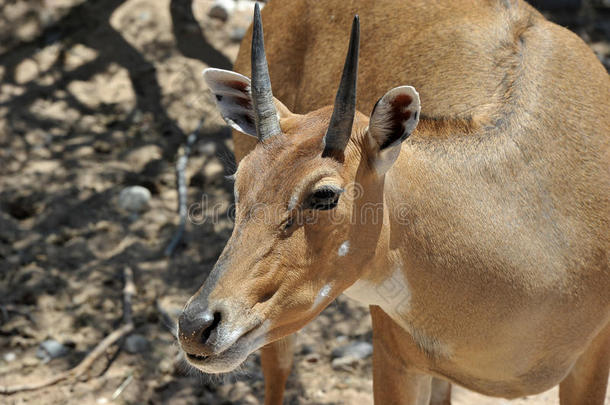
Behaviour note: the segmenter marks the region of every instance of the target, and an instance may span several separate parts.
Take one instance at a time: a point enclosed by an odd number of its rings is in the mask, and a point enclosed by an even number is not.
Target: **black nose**
[[[199,312],[191,311],[187,307],[181,315],[179,319],[179,338],[182,348],[187,354],[199,356],[206,356],[213,353],[213,348],[211,343],[215,340],[216,330],[222,319],[221,312],[217,311],[213,313],[210,311]]]

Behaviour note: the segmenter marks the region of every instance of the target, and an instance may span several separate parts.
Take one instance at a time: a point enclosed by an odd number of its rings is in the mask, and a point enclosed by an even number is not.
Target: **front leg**
[[[445,380],[434,377],[432,380],[430,405],[451,405],[451,383]]]
[[[409,368],[408,365],[400,354],[399,345],[402,336],[406,333],[380,308],[376,306],[370,306],[373,328],[373,387],[375,404],[402,405],[430,405],[432,377]]]
[[[559,392],[561,405],[601,405],[605,403],[607,385],[610,368],[610,324],[608,324],[589,345],[586,350],[582,354],[570,372],[560,384],[560,388]]]
[[[296,338],[296,333],[290,335],[264,346],[261,350],[261,361],[265,382],[265,405],[282,405],[286,382],[292,368]]]

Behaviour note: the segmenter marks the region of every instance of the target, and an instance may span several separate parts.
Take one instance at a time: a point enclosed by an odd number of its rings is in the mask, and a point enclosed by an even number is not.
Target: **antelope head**
[[[233,233],[206,282],[188,302],[179,320],[179,340],[189,362],[204,372],[214,373],[232,371],[251,353],[264,345],[294,332],[309,322],[343,291],[361,277],[378,254],[380,236],[388,215],[381,210],[377,219],[361,215],[369,207],[383,207],[384,174],[398,157],[402,143],[416,127],[420,109],[419,96],[413,87],[405,86],[391,89],[376,103],[370,118],[356,111],[356,86],[359,46],[359,19],[354,17],[347,57],[334,105],[303,115],[294,114],[273,97],[265,54],[260,10],[256,6],[253,29],[251,80],[237,73],[215,69],[205,69],[204,75],[225,121],[236,130],[258,138],[257,147],[241,161],[235,176],[236,219]]]

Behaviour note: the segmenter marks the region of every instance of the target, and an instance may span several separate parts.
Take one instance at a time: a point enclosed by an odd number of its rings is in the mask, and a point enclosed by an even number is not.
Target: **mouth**
[[[233,342],[226,345],[217,353],[207,355],[203,355],[195,353],[184,352],[187,360],[191,365],[206,373],[218,373],[229,372],[238,367],[246,359],[248,355],[264,345],[265,336],[268,328],[266,323],[256,325],[240,336]]]
[[[204,362],[211,356],[208,356],[193,354],[185,352],[187,359],[191,362],[197,363]]]

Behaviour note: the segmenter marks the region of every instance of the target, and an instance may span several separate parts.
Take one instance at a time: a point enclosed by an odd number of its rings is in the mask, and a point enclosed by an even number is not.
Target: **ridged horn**
[[[325,144],[323,156],[335,156],[337,153],[342,154],[350,138],[355,112],[356,104],[357,74],[358,66],[360,29],[359,22],[359,16],[356,15],[353,21],[348,51],[345,62],[340,84],[336,95],[334,107],[329,126],[324,137]]]
[[[258,3],[255,5],[252,38],[251,61],[251,91],[254,109],[254,115],[257,136],[260,142],[272,136],[282,133],[281,130],[277,113],[274,102],[264,46],[263,31],[260,9]]]

